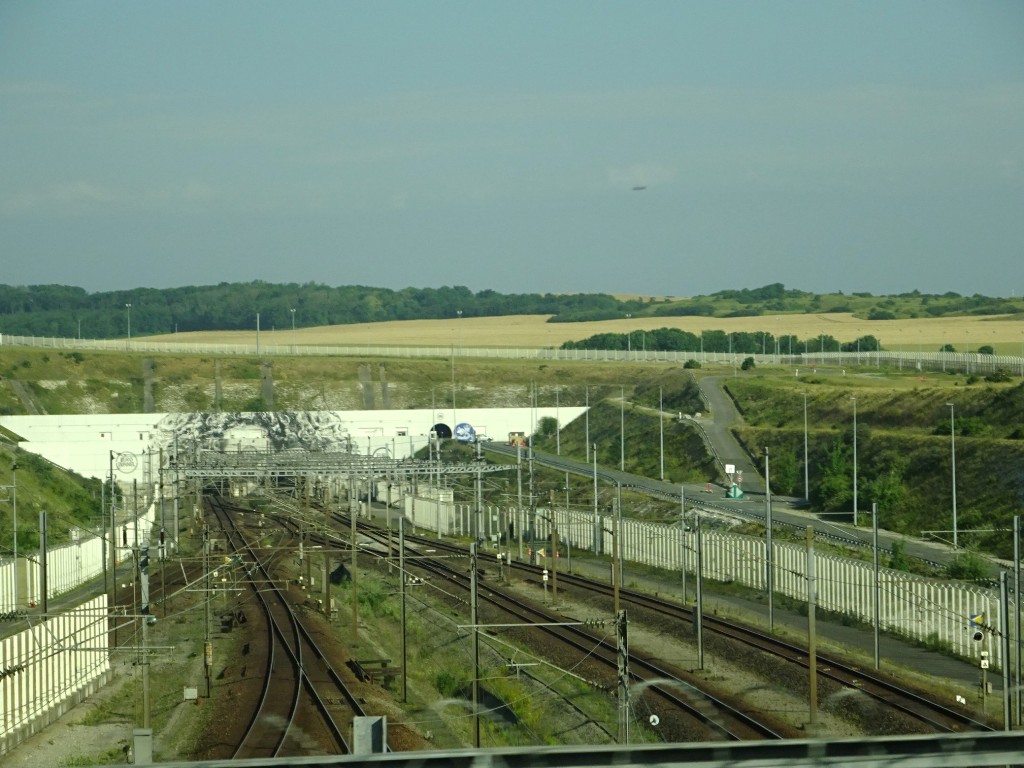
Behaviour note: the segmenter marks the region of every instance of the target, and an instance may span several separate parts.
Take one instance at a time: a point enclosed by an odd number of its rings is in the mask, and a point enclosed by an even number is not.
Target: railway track
[[[849,664],[836,657],[817,653],[817,675],[849,689],[858,691],[917,720],[937,732],[987,731],[993,728],[963,712],[948,707],[870,670]],[[810,661],[806,649],[762,632],[706,614],[701,620],[705,630],[744,644],[751,648],[779,657],[808,670]],[[693,610],[657,597],[633,590],[619,588],[620,601],[645,608],[665,617],[692,624]],[[559,573],[558,578],[561,584],[596,592],[611,598],[613,594],[612,586],[574,575]],[[532,567],[517,563],[527,569]]]
[[[816,670],[819,680],[827,680],[846,690],[867,696],[879,704],[903,714],[920,724],[923,730],[938,733],[952,733],[993,730],[992,726],[973,717],[970,713],[952,708],[881,674],[850,664],[835,656],[817,653]],[[702,623],[705,632],[736,642],[809,671],[810,660],[806,649],[758,630],[704,614]],[[652,612],[659,617],[659,621],[670,620],[692,628],[694,611],[686,607],[639,591],[620,588],[619,597],[621,604]],[[611,605],[613,590],[612,585],[575,575],[559,572],[557,576],[559,587],[580,590],[606,597]],[[436,539],[406,535],[407,545],[429,548],[441,552],[467,554],[465,548]],[[542,568],[519,562],[511,562],[511,568],[538,587],[542,586]],[[361,532],[371,530],[361,521]],[[638,658],[638,668],[643,665]]]
[[[256,642],[264,645],[261,688],[243,734],[239,736],[232,758],[241,759],[305,755],[351,753],[351,748],[346,734],[351,733],[352,718],[366,714],[358,698],[352,693],[295,611],[294,602],[278,585],[281,575],[273,572],[263,551],[251,543],[245,530],[237,524],[234,511],[221,497],[208,497],[211,512],[223,529],[236,567],[244,570],[249,599],[245,603],[259,608],[245,623],[256,624]]]
[[[762,714],[752,715],[686,680],[682,672],[656,660],[629,651],[630,689],[636,697],[645,696],[647,709],[658,713],[659,731],[671,740],[694,739],[693,725],[680,723],[680,714],[699,725],[705,739],[720,740],[781,739],[797,735],[793,730]],[[577,622],[567,622],[565,617],[523,601],[521,597],[508,592],[488,581],[486,586],[478,590],[478,600],[491,606],[502,615],[502,624],[511,619],[524,631],[543,634],[548,644],[556,643],[568,650],[564,657],[575,662],[585,658],[592,672],[593,682],[608,689],[614,689],[618,670],[618,649],[611,630],[596,631]],[[468,593],[471,589],[471,575],[453,562],[466,562],[446,559],[416,559],[416,569],[458,586]],[[387,547],[396,543],[385,531],[363,526],[359,532],[374,540],[388,552]],[[432,540],[421,540],[422,546],[468,557],[464,549]],[[538,638],[535,633],[528,641],[534,648]],[[511,634],[510,626],[503,629]]]

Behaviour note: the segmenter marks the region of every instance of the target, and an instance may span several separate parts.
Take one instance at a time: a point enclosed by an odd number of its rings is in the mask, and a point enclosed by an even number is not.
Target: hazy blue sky
[[[98,290],[256,280],[392,287],[458,285],[504,292],[617,292],[682,296],[777,282],[813,291],[1024,293],[1024,2],[858,1],[765,2],[546,0],[539,2],[350,2],[1,0],[0,10],[0,284],[62,283]]]

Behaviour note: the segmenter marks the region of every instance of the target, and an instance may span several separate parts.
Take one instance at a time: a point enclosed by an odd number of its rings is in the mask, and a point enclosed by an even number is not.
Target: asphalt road
[[[733,463],[743,474],[744,499],[730,499],[725,496],[725,485],[689,484],[681,486],[599,465],[595,466],[566,457],[533,450],[534,462],[549,468],[589,477],[596,475],[602,482],[620,485],[664,498],[678,499],[685,493],[688,508],[695,506],[711,509],[762,522],[767,518],[767,503],[763,478],[731,432],[731,428],[742,419],[730,397],[722,390],[723,376],[703,378],[699,383],[712,412],[691,420],[704,434],[712,450],[723,463]],[[816,536],[848,546],[862,546],[870,549],[873,545],[870,509],[864,511],[858,526],[852,526],[849,514],[817,514],[806,511],[804,499],[774,496],[771,500],[773,525],[789,526],[801,532],[813,526]],[[882,530],[878,532],[879,552],[891,553],[893,542],[900,541],[907,556],[942,565],[949,562],[958,554],[947,545]],[[518,449],[496,442],[484,443],[485,450],[515,458]],[[990,572],[995,579],[1000,567],[1011,567],[1009,563],[991,561]],[[525,463],[528,449],[522,449]]]
[[[703,430],[722,464],[732,464],[742,475],[741,487],[745,493],[765,494],[765,482],[758,469],[736,439],[731,430],[733,425],[743,420],[731,398],[723,389],[723,377],[716,376],[699,379],[699,386],[711,410],[710,420],[704,415],[695,420]]]

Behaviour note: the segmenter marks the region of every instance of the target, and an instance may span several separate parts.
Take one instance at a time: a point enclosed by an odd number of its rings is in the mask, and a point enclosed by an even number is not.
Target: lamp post
[[[295,315],[296,309],[292,308],[289,310],[291,315],[292,335],[292,350],[294,354],[295,348]]]
[[[664,425],[663,402],[663,389],[659,386],[659,440],[660,462],[660,479],[663,483],[665,479],[664,462]]]
[[[11,466],[12,474],[12,484],[9,486],[0,486],[0,488],[5,490],[10,489],[11,493],[12,507],[13,563],[12,610],[18,611],[18,553],[17,530],[17,492],[16,475],[18,467],[16,462]]]
[[[453,339],[451,362],[451,379],[452,401],[452,419],[453,437],[454,435],[454,430],[458,423],[456,413],[456,381],[455,358],[456,351]],[[459,344],[461,348],[461,332],[462,334],[461,323],[457,322],[459,338]],[[461,309],[456,311],[458,321],[461,319],[463,312]]]
[[[620,471],[624,471],[624,387],[620,386]]]
[[[556,455],[560,455],[560,415],[559,388],[557,385],[555,389],[556,409]]]
[[[130,312],[132,305],[131,303],[126,303],[125,306],[127,314],[127,337],[126,348],[130,348],[131,336],[131,316]]]
[[[587,385],[585,391],[585,441],[586,463],[590,463],[590,450],[589,421],[589,385]]]
[[[856,528],[858,522],[858,503],[857,460],[857,420],[856,397],[851,397],[853,404],[853,523]]]
[[[808,451],[808,428],[807,405],[807,392],[803,393],[804,437],[804,474],[805,500],[809,502],[809,474]]]
[[[952,495],[953,535],[953,545],[954,549],[958,549],[958,534],[956,496],[956,468],[955,445],[955,409],[953,403],[945,403],[950,408],[951,430],[951,473]]]

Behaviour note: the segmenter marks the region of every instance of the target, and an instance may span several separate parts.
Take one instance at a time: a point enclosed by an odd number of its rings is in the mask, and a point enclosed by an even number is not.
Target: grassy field
[[[856,318],[849,312],[730,318],[686,317],[636,318],[577,323],[547,323],[548,316],[517,316],[383,322],[295,329],[262,329],[259,342],[268,345],[373,345],[386,344],[424,346],[523,347],[558,347],[565,341],[580,340],[599,333],[620,333],[669,327],[699,334],[703,330],[721,330],[727,332],[767,332],[777,336],[792,334],[801,339],[811,339],[825,333],[845,343],[866,335],[874,335],[886,350],[936,351],[944,344],[952,344],[958,351],[973,350],[988,344],[1001,354],[1024,355],[1024,319],[1019,316],[950,317],[872,321]],[[201,332],[149,337],[153,340],[207,343],[256,344],[256,328],[249,332]]]

